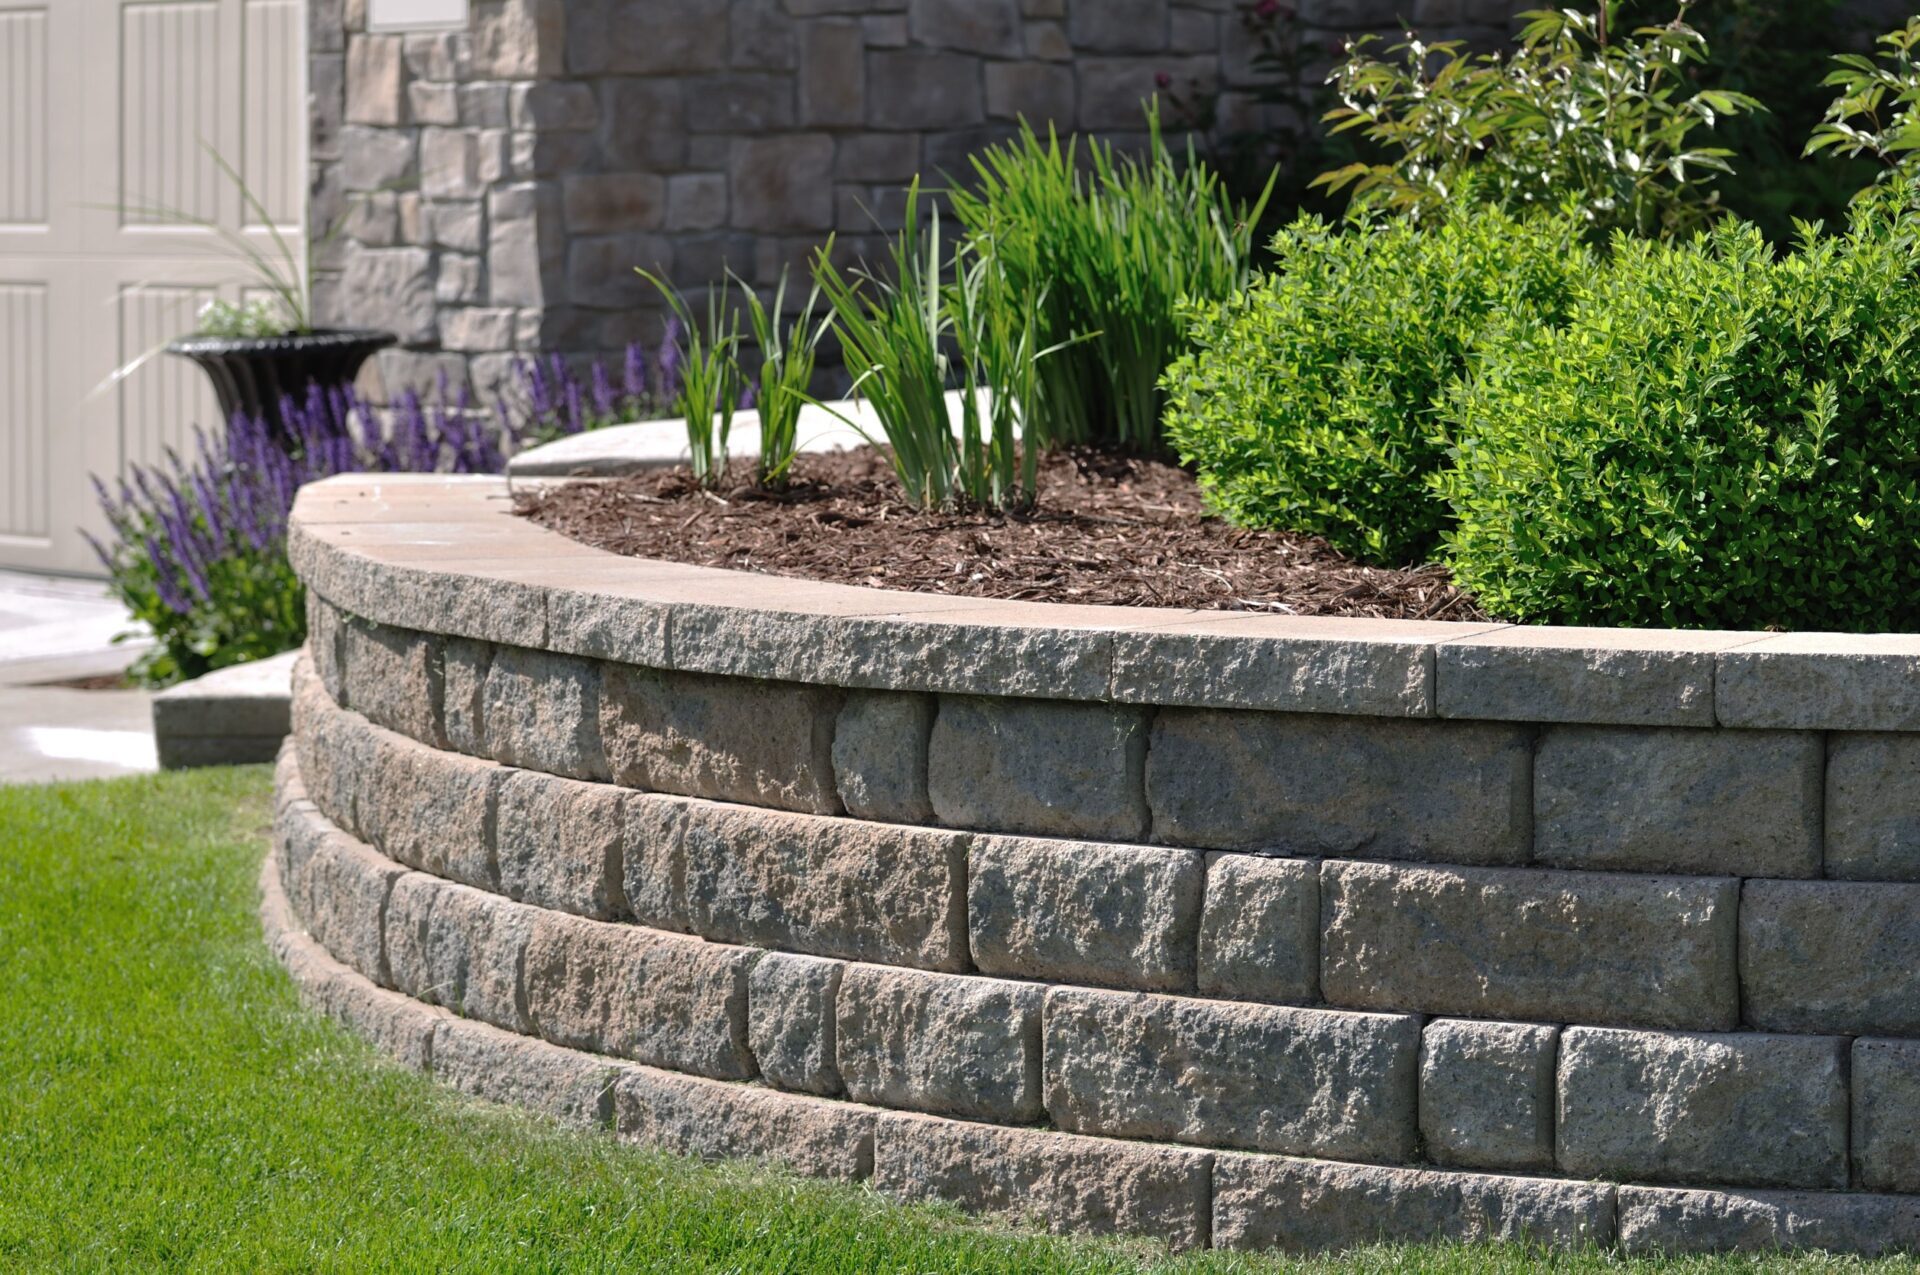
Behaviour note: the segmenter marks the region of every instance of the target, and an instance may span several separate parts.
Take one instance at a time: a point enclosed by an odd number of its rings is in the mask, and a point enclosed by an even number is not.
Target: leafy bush
[[[1622,243],[1560,329],[1521,316],[1481,346],[1473,381],[1454,396],[1458,463],[1436,483],[1459,516],[1447,548],[1457,579],[1494,613],[1526,620],[1677,626],[1887,629],[1920,623],[1920,301],[1916,272],[1920,227],[1915,186],[1902,185],[1898,200],[1864,204],[1846,236],[1810,237],[1782,260],[1751,226],[1725,226],[1701,242],[1668,246]]]
[[[1241,525],[1304,530],[1368,558],[1398,562],[1418,559],[1434,550],[1448,514],[1428,489],[1428,476],[1445,461],[1450,439],[1439,409],[1443,388],[1464,370],[1481,327],[1514,314],[1562,317],[1577,279],[1594,265],[1575,221],[1545,217],[1518,219],[1495,210],[1455,210],[1430,231],[1400,219],[1364,221],[1339,233],[1314,217],[1303,219],[1276,238],[1274,270],[1230,301],[1188,308],[1196,351],[1168,370],[1168,436],[1184,462],[1195,465],[1210,502]]]
[[[1828,150],[1848,157],[1870,157],[1884,165],[1883,175],[1920,166],[1920,89],[1920,17],[1910,18],[1903,27],[1878,38],[1885,51],[1880,60],[1857,54],[1838,55],[1839,67],[1825,78],[1823,85],[1842,89],[1805,147],[1808,155]]]
[[[991,255],[1007,278],[1004,296],[1015,308],[1002,320],[1018,330],[1028,300],[1037,302],[1040,347],[1062,347],[1040,364],[1031,424],[1051,442],[1115,444],[1140,451],[1161,447],[1161,373],[1188,345],[1178,306],[1182,298],[1221,299],[1244,285],[1251,269],[1253,232],[1266,203],[1265,193],[1250,207],[1235,206],[1215,174],[1190,151],[1178,164],[1162,142],[1157,113],[1149,112],[1150,151],[1143,159],[1116,153],[1111,146],[1089,140],[1083,159],[1077,138],[1064,146],[1052,132],[1044,143],[1025,124],[1018,139],[974,156],[975,187],[953,192],[954,211],[968,234],[970,255]]]
[[[1692,134],[1724,117],[1763,107],[1745,94],[1691,86],[1680,72],[1706,58],[1704,37],[1683,22],[1688,6],[1682,3],[1673,22],[1640,28],[1621,41],[1609,37],[1605,14],[1564,9],[1528,12],[1518,48],[1509,54],[1468,54],[1458,42],[1425,43],[1412,37],[1398,47],[1399,64],[1377,61],[1365,54],[1371,36],[1350,45],[1349,61],[1334,72],[1342,105],[1329,114],[1335,133],[1356,130],[1391,153],[1384,163],[1355,162],[1318,179],[1334,191],[1352,185],[1356,207],[1384,209],[1430,221],[1464,198],[1515,211],[1542,208],[1578,213],[1598,232],[1622,228],[1644,236],[1682,237],[1709,223],[1721,211],[1709,182],[1729,168],[1726,148],[1699,145]]]

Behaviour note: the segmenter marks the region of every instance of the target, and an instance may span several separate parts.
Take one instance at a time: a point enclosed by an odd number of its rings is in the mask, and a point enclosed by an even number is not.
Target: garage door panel
[[[48,145],[49,123],[48,24],[45,6],[17,8],[0,5],[0,223],[15,226],[44,226],[48,217]]]
[[[250,190],[266,210],[272,225],[285,229],[299,226],[303,220],[306,188],[304,131],[306,106],[298,87],[303,83],[302,57],[304,17],[299,0],[247,0],[242,9],[244,51],[241,120],[242,140],[239,167]],[[242,223],[251,227],[263,224],[257,214],[250,211],[242,214]]]
[[[120,24],[123,73],[120,82],[120,197],[123,226],[151,225],[169,220],[141,210],[142,206],[159,205],[200,219],[222,219],[225,183],[209,147],[223,151],[220,91],[222,85],[221,6],[216,0],[144,0],[122,4]]]
[[[170,447],[184,456],[191,451],[194,427],[212,427],[219,419],[217,401],[203,373],[193,363],[164,353],[162,346],[192,328],[199,309],[217,293],[210,285],[186,283],[147,283],[122,287],[118,300],[119,360],[123,367],[137,360],[144,360],[118,383],[116,408],[120,471],[130,464],[158,464]]]
[[[49,512],[51,414],[49,409],[48,288],[44,282],[0,280],[0,538],[44,546],[53,532]]]

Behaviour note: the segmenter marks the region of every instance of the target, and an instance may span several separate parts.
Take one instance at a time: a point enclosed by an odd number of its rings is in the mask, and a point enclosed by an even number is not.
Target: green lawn
[[[949,1211],[895,1206],[864,1190],[823,1186],[762,1169],[700,1166],[464,1099],[394,1066],[299,1006],[290,983],[258,941],[253,887],[269,821],[269,774],[256,768],[96,784],[0,788],[0,1269],[373,1270],[1030,1271],[1597,1271],[1912,1270],[1911,1265],[1824,1260],[1628,1263],[1598,1255],[1548,1260],[1512,1250],[1396,1249],[1307,1264],[1210,1254],[1174,1262],[1147,1246],[1060,1240],[966,1220]]]

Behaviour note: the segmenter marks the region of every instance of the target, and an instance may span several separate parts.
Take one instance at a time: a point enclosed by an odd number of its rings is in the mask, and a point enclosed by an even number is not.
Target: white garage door
[[[206,147],[238,168],[284,234],[296,234],[305,212],[304,0],[0,0],[0,566],[68,572],[98,571],[79,528],[99,529],[88,474],[116,477],[131,463],[156,461],[168,445],[185,450],[195,425],[215,426],[218,410],[199,370],[167,355],[152,359],[119,384],[109,383],[112,370],[192,326],[198,306],[211,296],[242,297],[246,272],[212,250],[210,233],[121,210],[146,201],[220,220],[266,246],[269,229],[245,224],[240,198]]]

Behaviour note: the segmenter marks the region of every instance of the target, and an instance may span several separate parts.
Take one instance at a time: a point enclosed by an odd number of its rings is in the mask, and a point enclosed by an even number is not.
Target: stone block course
[[[928,747],[929,795],[937,819],[952,826],[1053,836],[1137,840],[1147,832],[1148,819],[1140,772],[1147,745],[1147,722],[1141,711],[1104,705],[971,697],[942,697]]]
[[[389,732],[373,730],[372,763],[366,775],[369,783],[356,804],[359,834],[390,858],[402,864],[483,889],[495,889],[498,879],[493,854],[497,798],[509,773],[499,765],[429,748]]]
[[[483,734],[492,758],[502,763],[579,779],[608,779],[609,770],[600,735],[601,667],[596,662],[519,647],[503,646],[493,649],[482,694]]]
[[[613,1085],[624,1069],[617,1064],[475,1022],[448,1019],[438,1022],[432,1044],[432,1067],[436,1078],[484,1100],[527,1107],[574,1125],[610,1127],[613,1113]]]
[[[875,1113],[845,1104],[748,1085],[707,1080],[639,1066],[623,1072],[614,1090],[616,1128],[623,1137],[681,1154],[713,1159],[748,1158],[778,1162],[806,1175],[844,1181],[863,1181],[872,1173]]]
[[[975,966],[989,974],[1159,991],[1191,990],[1194,983],[1195,950],[1204,875],[1203,858],[1198,852],[1029,838],[981,837],[971,840],[966,879],[969,942]]]
[[[396,881],[386,914],[385,941],[394,988],[410,996],[513,1032],[532,1032],[520,984],[521,970],[536,913],[493,894],[412,872]]]
[[[1514,626],[1442,641],[1434,648],[1438,713],[1448,718],[1644,726],[1713,727],[1715,654],[1753,640],[1753,634],[1690,631],[1676,632],[1602,628]]]
[[[1534,855],[1540,863],[1567,868],[1771,877],[1816,877],[1821,870],[1824,740],[1811,732],[1652,730],[1615,727],[1555,726],[1543,732],[1536,755]]]
[[[301,879],[289,893],[302,902],[302,916],[310,933],[334,958],[378,985],[391,986],[383,934],[389,893],[405,869],[337,831],[328,830],[318,838],[307,857]]]
[[[1167,709],[1156,714],[1145,772],[1155,838],[1213,849],[1250,849],[1311,856],[1365,854],[1371,857],[1465,863],[1522,863],[1528,858],[1531,836],[1531,750],[1526,730],[1513,726],[1353,718],[1327,715]]]
[[[501,891],[514,899],[540,907],[603,920],[619,919],[627,912],[621,854],[628,830],[627,794],[608,785],[587,783],[521,770],[510,775],[500,788],[496,829],[496,853]]]
[[[1485,1169],[1552,1171],[1554,1164],[1555,1076],[1559,1029],[1552,1026],[1442,1019],[1427,1023],[1422,1038],[1419,1108],[1421,1133],[1428,1158],[1440,1164]]]
[[[1825,798],[1825,875],[1832,878],[1887,881],[1920,881],[1920,735],[1889,733],[1842,733],[1829,737]]]
[[[1557,1159],[1563,1173],[1628,1181],[1844,1189],[1848,1183],[1847,1043],[1839,1038],[1756,1034],[1649,1033],[1570,1026],[1563,1034],[1558,1065]]]
[[[1851,1146],[1854,1167],[1860,1184],[1870,1190],[1920,1194],[1920,1040],[1858,1039],[1852,1043],[1850,1084],[1852,1099]]]
[[[1705,1191],[1622,1185],[1618,1190],[1619,1243],[1630,1255],[1743,1252],[1761,1254],[1806,1250],[1853,1253],[1869,1257],[1920,1250],[1920,1199],[1904,1196],[1775,1191]]]
[[[1193,1143],[1361,1160],[1404,1161],[1412,1154],[1416,1137],[1415,1093],[1420,1021],[1414,1017],[1286,1008],[1056,986],[1047,993],[1045,1021],[1046,1107],[1056,1126],[1071,1132]]]
[[[1740,966],[1744,1011],[1748,1024],[1764,1030],[1902,1036],[1920,1035],[1920,884],[1754,881],[1743,884],[1740,924]]]
[[[837,999],[844,966],[841,962],[775,952],[767,954],[754,967],[749,979],[748,1041],[763,1079],[774,1088],[833,1096],[843,1090],[835,1059],[835,1031]]]
[[[1716,667],[1716,717],[1721,726],[1848,731],[1920,731],[1920,635],[1801,633],[1766,636],[1718,656]]]
[[[345,706],[375,723],[433,747],[445,746],[437,721],[441,668],[437,639],[424,634],[349,619],[343,632]]]
[[[1329,1003],[1357,1008],[1613,1025],[1725,1030],[1737,1025],[1740,1008],[1735,965],[1737,880],[1566,872],[1527,869],[1451,868],[1327,861],[1322,874],[1321,988]]]
[[[1278,859],[1239,853],[1208,854],[1203,908],[1197,946],[1197,989],[1207,996],[1297,1004],[1310,1004],[1319,998],[1320,864],[1312,860]]]
[[[927,695],[855,691],[848,695],[837,720],[832,745],[832,763],[839,797],[850,815],[862,819],[921,824],[933,823],[935,816],[928,794],[928,743],[934,722],[935,700]]]
[[[1031,1122],[1041,1117],[1041,986],[997,980],[855,965],[844,970],[837,1000],[835,1058],[848,1095],[855,1101],[893,1108],[1014,1124]]]

